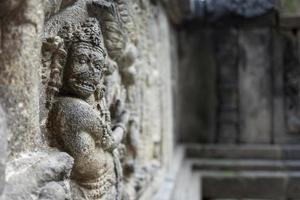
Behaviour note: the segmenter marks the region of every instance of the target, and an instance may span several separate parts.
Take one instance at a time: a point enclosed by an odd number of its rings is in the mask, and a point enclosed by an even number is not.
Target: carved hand
[[[125,126],[128,122],[129,118],[129,114],[128,109],[127,111],[124,107],[124,104],[120,101],[122,100],[117,100],[115,104],[115,110],[116,124],[121,124]]]
[[[119,100],[117,100],[115,106],[115,110],[116,122],[113,129],[113,136],[116,142],[119,143],[121,142],[126,132],[126,127],[128,123],[129,117],[129,112],[123,108],[125,107],[123,106],[121,101]]]

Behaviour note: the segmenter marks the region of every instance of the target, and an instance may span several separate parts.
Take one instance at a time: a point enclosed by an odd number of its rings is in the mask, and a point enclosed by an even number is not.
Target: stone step
[[[254,172],[250,171],[237,172],[233,171],[200,171],[201,177],[199,181],[202,182],[202,191],[203,199],[218,199],[222,198],[227,199],[231,198],[234,199],[270,199],[274,200],[285,199],[300,199],[300,172],[276,172],[258,171]]]
[[[186,154],[187,158],[203,158],[218,159],[222,158],[227,159],[244,159],[267,160],[300,160],[300,145],[267,145],[269,144],[261,145],[249,145],[245,144],[241,145],[220,145],[216,144],[208,145],[190,144],[186,146]]]
[[[250,171],[248,170],[255,171],[282,171],[280,172],[287,171],[300,171],[300,161],[292,160],[281,160],[283,161],[275,160],[242,160],[220,159],[190,159],[190,162],[192,162],[192,169],[196,171],[201,170],[216,170],[223,171],[221,170],[230,171]]]

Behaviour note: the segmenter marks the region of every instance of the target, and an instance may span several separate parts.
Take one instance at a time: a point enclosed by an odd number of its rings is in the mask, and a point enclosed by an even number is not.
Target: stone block
[[[231,172],[223,172],[217,173],[213,172],[209,175],[203,174],[202,179],[203,198],[235,198],[240,199],[238,198],[269,199],[273,199],[284,198],[285,194],[285,182],[287,175],[283,173],[278,174],[272,173],[259,173],[243,172],[239,173]]]

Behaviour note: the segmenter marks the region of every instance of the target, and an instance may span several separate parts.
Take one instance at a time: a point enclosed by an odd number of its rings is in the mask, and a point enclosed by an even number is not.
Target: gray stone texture
[[[7,155],[7,130],[6,117],[4,112],[1,106],[0,107],[0,197],[2,193],[5,185],[5,170]]]
[[[239,50],[240,54],[239,65],[239,86],[240,118],[241,122],[240,135],[240,141],[243,143],[271,143],[272,121],[272,108],[271,97],[272,93],[271,86],[271,56],[270,58],[271,33],[270,28],[264,29],[248,29],[240,30],[239,43]]]
[[[5,188],[1,199],[57,199],[78,199],[82,196],[83,188],[89,188],[93,194],[87,199],[99,199],[102,194],[101,199],[121,198],[122,195],[131,199],[148,194],[149,200],[164,178],[165,171],[170,165],[173,150],[172,89],[171,72],[176,63],[176,51],[171,48],[176,45],[175,35],[161,1],[135,1],[119,0],[115,1],[87,0],[25,0],[23,1],[1,1],[0,6],[0,47],[0,103],[3,107],[7,120],[7,136],[1,134],[0,161],[1,194],[5,183]],[[77,39],[94,39],[96,43],[100,41],[102,46],[96,45],[101,54],[94,54],[94,46],[88,46],[86,41],[81,41],[81,48],[75,48],[66,35],[71,35],[74,27],[85,21],[89,17],[97,18],[94,24],[99,24],[101,30],[96,30],[98,37],[89,37],[89,30],[81,31]],[[55,105],[60,103],[56,96],[74,98],[63,105],[60,111],[65,112],[65,117],[56,116],[61,113],[49,112],[53,101],[57,101]],[[116,147],[115,143],[106,149],[108,135],[116,133],[114,138],[119,144],[118,149],[112,150],[111,146]],[[92,63],[93,67],[88,67],[82,57],[83,53],[93,57]],[[128,119],[121,122],[119,117],[125,109],[129,111]],[[59,70],[65,71],[64,81],[75,81],[71,85],[60,80],[62,74]],[[53,122],[57,132],[46,128],[47,123]],[[72,58],[70,51],[71,47],[79,51]],[[6,176],[7,183],[4,182],[4,165],[7,165]],[[117,105],[120,101],[124,105],[120,113]],[[73,26],[62,34],[62,29],[67,28],[66,24]],[[66,70],[72,61],[76,60],[76,64]],[[98,140],[101,134],[105,136],[102,143]],[[96,152],[89,152],[95,146],[99,147]],[[4,150],[4,142],[8,142],[8,150]],[[6,152],[10,153],[8,159],[4,161]],[[94,163],[96,159],[100,160],[101,166]],[[104,78],[100,80],[100,74],[94,71],[103,73]],[[54,113],[50,121],[48,113]],[[123,180],[122,174],[123,168],[125,172]],[[122,137],[127,129],[127,136]],[[120,188],[123,182],[125,189]],[[91,125],[88,121],[96,122]],[[89,111],[83,113],[84,108]],[[100,125],[94,128],[94,124]],[[88,173],[92,178],[86,176]]]
[[[179,127],[179,140],[187,142],[213,142],[215,139],[215,126],[216,90],[215,92],[216,84],[215,80],[216,78],[216,68],[213,45],[213,40],[212,35],[213,31],[209,29],[205,30],[194,28],[198,24],[191,24],[186,29],[179,33],[179,57],[180,57],[178,69],[178,96],[176,98],[176,106],[178,106],[177,114],[178,118],[176,119]]]
[[[27,0],[23,1],[1,1],[1,9],[7,12],[2,12],[0,29],[1,33],[0,66],[0,102],[7,114],[7,118],[9,143],[9,155],[13,156],[22,151],[32,149],[37,146],[38,142],[39,126],[39,93],[38,89],[39,85],[40,57],[40,52],[41,42],[39,38],[43,24],[43,8],[40,1],[36,0]]]
[[[273,51],[269,51],[273,43],[271,29],[267,28],[258,29],[254,28],[207,28],[203,30],[193,28],[198,24],[195,22],[191,22],[184,31],[180,32],[180,61],[178,71],[178,76],[179,88],[177,104],[180,108],[177,121],[180,125],[179,129],[181,141],[208,143],[229,143],[233,144],[240,143],[271,143],[273,140],[272,130],[273,116],[272,98],[273,92],[271,68],[273,56]],[[283,121],[276,123],[278,129],[282,125]],[[283,105],[282,99],[275,105]],[[278,112],[276,120],[280,120],[279,111],[275,111]],[[187,99],[187,96],[192,97]]]
[[[238,82],[239,78],[238,69],[239,52],[238,41],[239,33],[237,29],[232,29],[227,28],[223,29],[217,29],[213,32],[214,36],[213,44],[214,46],[214,53],[216,64],[217,103],[216,110],[216,142],[221,143],[235,143],[238,141],[239,131],[239,101]]]
[[[66,184],[65,180],[70,176],[71,170],[73,166],[73,158],[68,155],[69,154],[58,152],[41,152],[37,153],[33,153],[23,154],[19,158],[7,163],[7,168],[6,177],[7,181],[5,189],[1,199],[6,200],[29,199],[58,200],[62,200],[66,199],[70,197],[70,192]]]
[[[159,3],[155,5],[147,1],[126,1],[122,0],[110,2],[102,1],[87,1],[79,0],[49,18],[46,23],[44,37],[52,37],[58,34],[66,21],[72,25],[76,25],[87,17],[92,15],[100,22],[107,58],[106,62],[100,68],[108,67],[108,73],[104,75],[103,82],[99,83],[101,87],[98,94],[91,94],[87,100],[65,86],[71,86],[63,82],[63,88],[58,95],[65,99],[73,95],[83,104],[73,107],[74,100],[67,100],[64,105],[56,106],[62,101],[58,98],[53,107],[56,112],[50,114],[53,121],[52,127],[59,128],[58,132],[53,129],[48,133],[63,133],[53,137],[64,146],[60,150],[69,152],[72,156],[81,155],[75,159],[75,165],[72,178],[71,185],[78,184],[81,189],[89,188],[93,199],[103,194],[105,199],[116,194],[120,197],[121,191],[109,191],[108,187],[113,188],[109,185],[121,185],[122,171],[119,160],[124,168],[124,189],[124,195],[133,199],[135,195],[142,196],[153,193],[159,184],[153,179],[163,179],[163,176],[155,177],[157,173],[161,174],[168,165],[172,151],[172,105],[171,68],[172,68],[170,39],[172,34],[166,14]],[[93,149],[93,137],[90,143],[83,138],[72,140],[73,129],[77,130],[79,135],[87,135],[80,132],[84,127],[74,121],[77,116],[80,123],[82,119],[98,122],[97,118],[102,117],[106,119],[102,125],[109,136],[118,126],[128,131],[127,135],[119,146],[120,154],[111,159],[111,149],[107,149],[102,145],[97,144],[103,139],[96,140],[96,152],[88,151],[87,156],[85,150]],[[118,116],[114,113],[118,101],[124,103],[130,114],[128,124],[121,124],[118,120]],[[86,171],[97,176],[97,180],[83,180],[77,175]],[[87,81],[93,72],[87,69],[81,78],[81,82]],[[42,102],[41,106],[42,120],[43,126],[48,114]],[[100,170],[108,171],[100,178],[93,170],[98,172]],[[66,113],[64,117],[55,117],[61,112],[56,110],[61,110]],[[76,60],[78,56],[68,56],[68,60]],[[69,139],[59,138],[66,133]],[[70,63],[60,66],[68,69]],[[89,114],[95,113],[94,117],[84,117]],[[105,160],[101,154],[101,150],[105,151]],[[97,135],[102,135],[102,129],[97,131]],[[89,112],[82,112],[84,108],[89,108]],[[118,177],[114,177],[114,171],[118,171]],[[110,130],[110,116],[112,120],[111,127],[113,131]],[[68,80],[68,72],[63,76]],[[46,98],[41,94],[41,102]],[[67,122],[60,124],[63,118]],[[78,145],[74,148],[67,148],[73,145]],[[50,72],[46,65],[45,72]],[[88,135],[94,133],[90,129]],[[65,129],[66,124],[71,130]],[[89,167],[85,169],[87,161]],[[79,196],[74,191],[75,197]],[[97,163],[106,164],[102,166]],[[42,90],[47,86],[43,85]],[[76,116],[74,119],[69,116]],[[124,138],[120,137],[119,142]],[[86,105],[84,101],[91,105]],[[97,169],[92,167],[97,165]],[[145,187],[150,188],[145,191]],[[73,32],[69,31],[66,35]]]
[[[300,146],[286,146],[278,144],[299,143],[298,123],[290,123],[291,116],[298,118],[299,41],[297,0],[284,1],[277,21],[275,0],[208,0],[204,1],[164,0],[27,0],[21,1],[5,0],[0,3],[0,103],[3,108],[0,113],[0,195],[2,200],[32,199],[47,200],[86,199],[152,199],[156,191],[160,190],[154,199],[200,199],[201,188],[205,197],[214,198],[267,198],[272,199],[289,197],[299,199],[299,168]],[[188,146],[182,172],[178,169],[181,162],[176,163],[179,184],[174,184],[176,173],[171,171],[174,138],[173,115],[175,115],[178,141],[210,144],[202,146],[194,145]],[[93,25],[100,24],[92,36],[87,29],[79,31],[81,42],[69,40],[74,27],[85,21],[89,17],[95,18]],[[169,20],[174,23],[187,22],[174,29]],[[285,88],[296,90],[295,94],[288,96]],[[173,187],[179,195],[173,198],[170,193]],[[96,39],[91,47],[85,39]],[[71,29],[61,33],[66,24],[70,25]],[[285,26],[284,35],[278,28]],[[90,55],[85,60],[81,55]],[[297,131],[291,131],[293,124]],[[288,25],[283,26],[285,18]],[[100,51],[95,54],[94,47]],[[60,75],[57,70],[65,72]],[[51,128],[45,126],[49,122]]]

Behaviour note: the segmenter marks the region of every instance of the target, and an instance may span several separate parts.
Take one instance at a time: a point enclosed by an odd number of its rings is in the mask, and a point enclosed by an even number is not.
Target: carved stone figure
[[[127,123],[128,113],[123,111],[118,114],[117,121],[114,127],[112,128],[110,116],[104,96],[105,89],[102,82],[104,76],[106,71],[106,52],[102,40],[102,36],[98,21],[93,18],[89,19],[77,26],[66,25],[59,35],[64,39],[67,50],[67,58],[65,67],[62,74],[62,86],[57,95],[49,112],[48,127],[49,131],[53,137],[57,147],[71,155],[75,161],[71,176],[72,180],[72,190],[74,199],[92,199],[111,200],[120,199],[121,184],[122,171],[120,167],[117,149],[118,145],[121,141],[125,132],[125,124]]]

